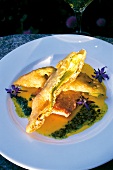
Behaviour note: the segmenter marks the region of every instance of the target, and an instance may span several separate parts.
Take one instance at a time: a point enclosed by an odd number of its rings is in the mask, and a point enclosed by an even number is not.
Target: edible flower
[[[84,98],[82,95],[79,100],[77,102],[78,105],[83,105],[88,109],[86,110],[90,110],[88,102],[88,98]]]
[[[16,97],[19,92],[20,94],[20,91],[22,91],[20,87],[13,85],[12,84],[10,89],[5,88],[5,89],[7,92],[8,93],[9,93],[11,98],[14,97]]]
[[[101,84],[102,80],[109,79],[109,77],[106,73],[105,68],[107,68],[107,66],[104,67],[100,69],[102,70],[98,69],[98,70],[97,72],[94,68],[94,74],[97,74],[94,76],[93,74],[92,76],[93,78],[98,79],[98,80]]]

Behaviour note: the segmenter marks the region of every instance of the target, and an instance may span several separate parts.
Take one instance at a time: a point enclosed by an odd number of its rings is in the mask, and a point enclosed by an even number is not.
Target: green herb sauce
[[[74,117],[70,120],[61,128],[55,131],[48,135],[46,134],[42,134],[44,135],[55,138],[56,139],[61,139],[66,138],[71,135],[74,134],[78,133],[93,125],[94,123],[98,121],[103,117],[107,110],[107,106],[108,105],[104,104],[104,108],[102,109],[96,104],[95,103],[91,103],[90,106],[90,110],[86,110],[88,109],[84,106],[77,106],[80,107]],[[12,99],[14,103],[16,110],[17,113],[19,117],[28,118],[30,116],[31,112],[31,107],[28,106],[28,100],[20,96],[15,97],[17,98],[13,97]],[[59,115],[54,115],[57,116]],[[40,134],[40,129],[39,132]],[[87,128],[84,128],[85,127]]]
[[[58,115],[52,114],[46,118],[46,119],[43,125],[36,131],[39,133],[43,135],[51,137],[57,139],[61,139],[66,138],[71,135],[82,132],[83,131],[91,126],[102,118],[104,118],[103,117],[107,111],[108,107],[106,103],[105,104],[106,96],[107,95],[103,96],[99,95],[101,96],[96,97],[89,95],[86,93],[84,93],[84,97],[87,98],[88,98],[89,101],[93,101],[94,102],[89,105],[90,109],[91,110],[87,110],[86,107],[82,106],[77,106],[77,107],[72,113],[69,117],[66,118],[66,117]],[[12,99],[14,103],[16,111],[19,117],[25,118],[29,118],[30,115],[32,110],[32,102],[33,98],[37,93],[38,89],[36,88],[29,88],[23,87],[21,88],[25,91],[21,91],[16,98],[14,96]],[[87,74],[91,78],[94,71],[94,70],[90,65],[86,64],[85,64],[82,70],[82,72]],[[105,88],[104,90],[106,91],[106,87],[105,86],[103,83],[103,85]]]
[[[82,106],[82,107],[75,117],[72,120],[68,121],[68,123],[62,128],[56,131],[50,135],[51,137],[56,138],[65,138],[69,136],[74,132],[74,133],[78,130],[82,128],[83,126],[88,125],[89,127],[93,125],[93,124],[101,119],[104,115],[106,111],[104,111],[100,110],[100,109],[97,105],[93,104],[90,105],[90,110],[86,110],[88,109],[84,106]]]
[[[13,97],[12,99],[14,103],[16,110],[17,113],[19,117],[24,117],[22,118],[26,117],[29,117],[31,113],[31,109],[32,111],[31,107],[28,106],[28,100],[20,96],[15,96],[17,97]]]

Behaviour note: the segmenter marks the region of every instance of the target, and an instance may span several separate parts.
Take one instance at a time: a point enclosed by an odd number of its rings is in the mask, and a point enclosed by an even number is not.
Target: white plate
[[[4,57],[0,62],[0,106],[1,110],[0,115],[0,150],[2,155],[9,160],[14,163],[24,168],[31,169],[47,169],[52,170],[56,169],[60,170],[69,169],[84,170],[96,167],[112,159],[113,159],[113,95],[113,46],[110,44],[98,39],[92,37],[77,35],[56,35],[34,40],[23,45],[14,50]],[[9,88],[13,81],[19,77],[19,76],[39,67],[51,65],[55,66],[58,61],[64,57],[69,53],[73,51],[78,51],[83,48],[87,50],[87,55],[86,62],[93,66],[95,69],[100,68],[104,66],[108,66],[107,72],[111,78],[105,82],[107,89],[107,94],[108,98],[106,101],[108,105],[108,111],[101,121],[95,123],[92,127],[77,135],[74,135],[66,139],[62,140],[57,140],[42,136],[35,133],[29,135],[25,133],[25,127],[27,123],[26,119],[19,118],[15,113],[13,105],[9,96],[6,92],[4,88]]]

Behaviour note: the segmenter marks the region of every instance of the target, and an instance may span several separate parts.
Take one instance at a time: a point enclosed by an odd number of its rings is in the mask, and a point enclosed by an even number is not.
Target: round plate
[[[102,164],[112,159],[113,157],[113,135],[112,131],[113,127],[113,110],[112,106],[113,102],[113,89],[112,91],[113,83],[113,46],[110,44],[98,39],[92,37],[77,35],[56,35],[34,40],[23,45],[17,48],[4,57],[0,62],[0,75],[1,79],[0,88],[0,101],[1,105],[0,124],[0,150],[2,155],[9,160],[14,163],[24,168],[31,169],[72,169],[81,170],[93,168]],[[105,115],[102,120],[96,123],[90,128],[78,134],[62,140],[56,140],[51,138],[45,137],[36,133],[28,134],[24,131],[27,123],[27,119],[19,118],[16,113],[12,102],[8,94],[6,93],[5,88],[9,88],[14,80],[15,80],[20,76],[34,69],[41,67],[50,65],[55,66],[58,61],[62,59],[68,54],[73,51],[78,51],[82,49],[85,49],[87,52],[87,56],[85,62],[90,64],[94,69],[102,68],[103,66],[107,66],[107,72],[111,78],[105,82],[107,89],[107,93],[108,99],[105,101],[108,105],[108,111]]]

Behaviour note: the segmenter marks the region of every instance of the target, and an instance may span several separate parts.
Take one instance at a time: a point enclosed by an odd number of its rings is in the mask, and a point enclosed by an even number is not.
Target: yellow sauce
[[[45,123],[42,125],[43,126],[36,131],[39,132],[41,134],[45,135],[49,135],[55,131],[60,129],[65,126],[68,122],[68,121],[72,120],[73,117],[77,114],[81,107],[79,106],[80,107],[76,107],[78,108],[74,111],[73,112],[68,118],[66,118],[63,116],[52,114],[48,117],[47,116]],[[94,97],[91,97],[84,95],[85,97],[89,97],[89,100],[96,102],[94,103],[97,104],[102,111],[100,115],[96,120],[96,122],[100,120],[103,117],[107,110],[107,106],[105,102],[104,103],[105,99],[103,96],[102,96],[98,98]],[[83,127],[76,131],[72,132],[69,134],[67,135],[69,136],[73,134],[79,133],[80,132],[90,127],[88,126],[90,125],[84,125]]]
[[[64,127],[68,122],[68,121],[72,120],[73,117],[80,111],[81,107],[80,105],[79,108],[78,106],[74,112],[67,118],[66,118],[63,116],[58,115],[54,114],[52,114],[48,117],[46,118],[45,122],[42,126],[42,127],[37,130],[38,133],[48,136],[52,133]],[[96,105],[98,105],[102,111],[100,115],[96,120],[97,121],[99,121],[104,115],[107,111],[107,106],[105,102],[106,96],[102,96],[96,97],[90,96],[86,94],[84,94],[84,97],[89,98],[89,100],[94,101]],[[28,88],[24,87],[22,89],[27,91],[19,93],[19,96],[21,96],[26,99],[29,100],[31,94],[36,93],[37,89],[35,88]],[[86,73],[91,79],[94,72],[94,70],[90,65],[86,64],[85,64],[82,70],[82,72]],[[67,136],[74,135],[72,134],[78,133],[90,127],[86,124],[79,129],[75,131],[68,134]],[[14,103],[16,108],[16,112],[21,115],[22,110],[19,107],[18,103],[16,103],[16,100],[13,100]],[[33,106],[32,105],[32,101],[28,101],[28,104],[29,107]]]
[[[37,132],[39,132],[41,134],[45,135],[49,135],[55,131],[60,129],[65,126],[68,122],[69,121],[76,115],[80,108],[78,107],[67,119],[66,117],[54,114],[51,114],[48,118],[47,116],[45,123],[41,126],[42,127],[38,129]]]

